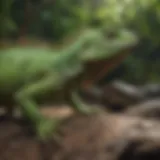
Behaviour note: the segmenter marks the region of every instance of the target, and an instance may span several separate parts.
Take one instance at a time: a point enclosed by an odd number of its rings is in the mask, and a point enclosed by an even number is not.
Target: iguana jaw
[[[130,53],[130,51],[126,50],[126,53],[125,51],[120,54],[114,56],[109,58],[110,59],[96,61],[88,62],[88,64],[86,68],[86,76],[84,82],[83,80],[81,85],[83,89],[84,87],[85,89],[90,88],[94,85],[105,76],[110,72],[116,68]],[[93,67],[93,71],[90,75],[88,73],[91,67],[92,68],[92,67],[90,66],[97,66],[95,70]]]

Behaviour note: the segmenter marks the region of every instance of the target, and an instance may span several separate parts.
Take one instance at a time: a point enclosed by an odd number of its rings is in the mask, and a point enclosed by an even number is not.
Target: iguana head
[[[117,32],[113,37],[110,37],[109,33],[107,36],[101,29],[101,32],[96,31],[98,32],[93,33],[93,35],[89,36],[88,39],[90,38],[93,39],[89,42],[93,44],[92,45],[86,49],[82,55],[82,60],[85,61],[90,61],[106,59],[111,57],[119,53],[121,53],[122,50],[129,48],[135,45],[138,41],[138,39],[136,35],[130,31],[126,30],[122,30],[118,31]]]
[[[130,49],[135,46],[138,41],[138,39],[136,35],[130,31],[124,30],[117,31],[117,34],[113,33],[111,37],[111,35],[106,35],[102,29],[102,34],[94,41],[92,46],[86,50],[81,54],[82,61],[86,64],[87,64],[85,68],[85,79],[82,83],[83,88],[87,88],[90,87],[97,82],[112,70],[118,66],[131,51]]]

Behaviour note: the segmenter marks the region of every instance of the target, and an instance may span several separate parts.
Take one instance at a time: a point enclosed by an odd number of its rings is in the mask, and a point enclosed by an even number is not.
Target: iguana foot
[[[82,100],[80,98],[76,93],[77,92],[73,92],[72,95],[72,104],[74,105],[72,105],[74,109],[78,112],[82,114],[88,115],[93,114],[99,112],[99,109],[98,108],[94,108],[87,106],[89,105],[84,104]]]
[[[94,114],[99,112],[99,110],[95,108],[91,108],[88,106],[78,106],[77,109],[78,107],[77,111],[82,114],[87,115]]]
[[[59,126],[61,121],[56,119],[44,119],[37,125],[37,129],[36,130],[38,138],[42,141],[47,141],[47,140],[52,138],[53,139],[57,142],[59,143],[60,139],[59,134],[58,136],[57,130]]]

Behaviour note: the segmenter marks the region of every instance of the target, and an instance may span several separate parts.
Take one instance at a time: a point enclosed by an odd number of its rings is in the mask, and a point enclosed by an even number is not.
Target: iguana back
[[[0,54],[0,90],[4,92],[6,91],[6,92],[10,91],[14,88],[15,90],[18,86],[19,87],[25,83],[29,80],[31,81],[35,79],[38,76],[43,75],[43,74],[51,69],[53,62],[53,61],[56,57],[51,54],[45,54],[47,53],[40,49],[39,50],[31,48],[27,48],[23,49],[24,53],[23,51],[22,53],[22,48],[18,48],[14,49],[8,49],[5,51],[4,49],[3,53]]]

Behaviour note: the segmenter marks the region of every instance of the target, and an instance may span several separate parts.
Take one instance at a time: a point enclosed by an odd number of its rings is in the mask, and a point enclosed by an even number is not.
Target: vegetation
[[[104,34],[109,35],[115,34],[122,29],[126,28],[131,30],[139,36],[140,42],[134,50],[132,56],[128,56],[127,60],[122,65],[122,70],[120,71],[121,67],[114,73],[120,72],[119,77],[124,79],[133,83],[142,83],[150,81],[156,82],[160,80],[159,74],[160,68],[159,61],[160,57],[159,53],[160,47],[159,49],[160,40],[159,36],[160,20],[160,2],[157,0],[121,0],[123,1],[115,0],[103,0],[99,1],[89,0],[81,0],[83,1],[75,0],[30,0],[26,1],[16,0],[1,0],[0,19],[0,23],[1,25],[0,30],[1,44],[9,45],[8,40],[16,41],[19,44],[39,41],[40,45],[43,43],[52,43],[52,45],[56,46],[62,42],[67,45],[71,36],[74,40],[76,34],[81,31],[90,28],[104,28]],[[113,78],[112,75],[107,78]]]

